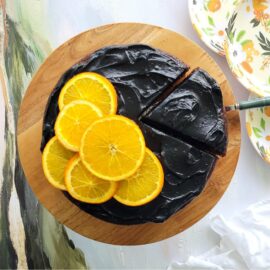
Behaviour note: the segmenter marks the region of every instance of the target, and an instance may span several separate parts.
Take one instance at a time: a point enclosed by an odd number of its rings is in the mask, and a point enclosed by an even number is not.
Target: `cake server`
[[[270,97],[266,97],[268,98],[260,98],[252,100],[239,102],[232,105],[225,106],[225,110],[226,112],[234,110],[244,110],[254,108],[258,108],[263,107],[270,106]]]

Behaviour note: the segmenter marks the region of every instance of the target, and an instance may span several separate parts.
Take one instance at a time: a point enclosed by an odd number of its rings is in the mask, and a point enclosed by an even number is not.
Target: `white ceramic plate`
[[[246,88],[260,96],[270,96],[270,1],[266,0],[245,0],[232,15],[228,24],[225,46],[226,57],[232,71],[238,79]]]
[[[225,29],[229,20],[229,19],[234,12],[237,7],[243,0],[189,0],[189,12],[192,24],[199,36],[206,45],[215,52],[221,55],[225,55],[224,48],[224,43],[226,34]]]

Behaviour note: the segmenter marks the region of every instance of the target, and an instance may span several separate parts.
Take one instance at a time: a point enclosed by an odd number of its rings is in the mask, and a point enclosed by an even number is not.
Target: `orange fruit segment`
[[[146,149],[145,156],[142,164],[137,171],[133,175],[128,178],[124,180],[119,182],[119,186],[114,196],[115,199],[121,203],[130,206],[138,206],[143,205],[151,201],[159,195],[163,187],[164,183],[164,175],[162,166],[160,162],[153,152],[147,148]]]
[[[83,136],[80,149],[80,156],[82,161],[89,171],[98,177],[105,180],[118,181],[126,178],[134,174],[141,164],[143,160],[145,152],[145,142],[144,137],[139,127],[131,120],[123,116],[115,115],[112,116],[108,116],[94,122],[87,130]]]
[[[62,145],[58,140],[56,136],[55,136],[47,143],[44,149],[42,156],[42,165],[45,176],[50,183],[55,187],[64,190],[66,190],[64,179],[64,174],[66,166],[71,157],[74,156],[74,152],[70,151],[62,146]]]
[[[105,202],[110,199],[114,195],[118,185],[116,182],[112,182],[103,180],[95,176],[86,169],[77,153],[69,162],[66,168],[65,175],[65,181],[67,189],[70,195],[74,198],[80,201],[88,203],[97,204]]]
[[[100,109],[96,106],[90,102],[81,100],[77,100],[72,102],[66,106],[64,108],[59,114],[56,121],[55,126],[55,132],[57,137],[62,144],[68,149],[74,151],[79,151],[82,135],[91,124],[98,119],[100,119],[103,115]]]
[[[117,109],[117,95],[114,87],[109,80],[102,76],[96,73],[92,72],[83,72],[72,77],[63,87],[59,96],[58,104],[61,111],[66,105],[75,100],[85,100],[90,102],[97,106],[101,110],[104,115],[108,115],[115,114]]]

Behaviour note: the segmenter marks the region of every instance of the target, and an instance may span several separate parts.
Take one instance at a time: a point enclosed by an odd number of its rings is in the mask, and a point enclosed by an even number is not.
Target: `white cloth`
[[[211,227],[220,237],[220,245],[197,257],[190,256],[186,262],[173,262],[168,268],[168,270],[192,269],[195,270],[205,269],[226,270],[230,269],[241,270],[249,269],[252,270],[263,270],[270,269],[270,200],[266,200],[255,204],[249,207],[240,214],[228,221],[227,221],[221,216],[214,217],[211,222]]]

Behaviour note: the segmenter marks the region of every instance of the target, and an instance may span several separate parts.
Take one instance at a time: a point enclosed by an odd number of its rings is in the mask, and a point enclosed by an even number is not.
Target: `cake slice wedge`
[[[223,107],[223,102],[221,90],[216,81],[205,71],[200,68],[198,68],[191,73],[183,82],[176,86],[174,90],[163,100],[155,107],[150,112],[146,112],[142,117],[142,121],[169,133],[203,149],[215,154],[224,156],[226,154],[227,142],[227,137],[226,122]]]

